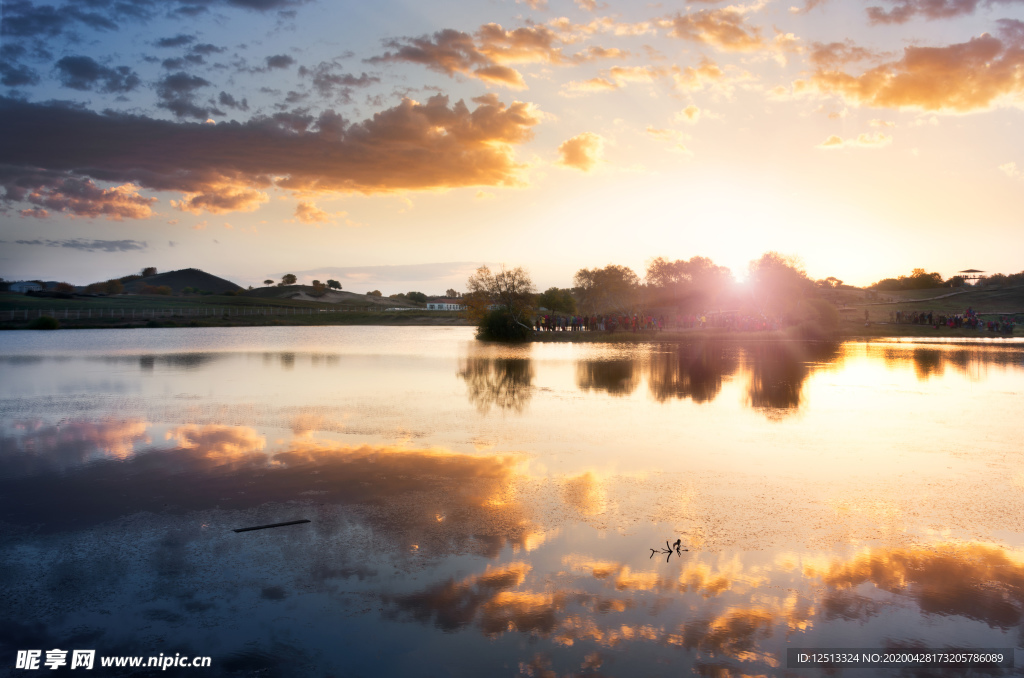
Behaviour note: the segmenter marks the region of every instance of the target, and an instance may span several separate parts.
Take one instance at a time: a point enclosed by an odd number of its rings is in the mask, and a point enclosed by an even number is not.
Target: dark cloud
[[[162,68],[169,70],[179,70],[183,68],[187,65],[184,58],[176,57],[174,58],[169,58],[162,61]]]
[[[8,87],[19,87],[29,85],[36,85],[39,81],[39,77],[37,73],[27,66],[5,60],[0,62],[0,83]]]
[[[243,98],[241,101],[236,100],[233,96],[221,90],[218,99],[219,104],[224,107],[236,109],[244,111],[249,111],[249,106],[247,100]]]
[[[262,12],[284,10],[305,4],[308,0],[203,0],[159,2],[155,0],[94,0],[74,1],[59,5],[37,5],[29,0],[15,0],[3,3],[3,15],[0,21],[0,35],[19,37],[54,37],[80,27],[106,31],[117,31],[120,23],[126,20],[144,21],[152,19],[160,12],[169,10],[171,13],[191,17],[204,13],[211,7],[224,6]],[[180,46],[172,42],[183,35],[158,41],[159,46],[167,47]]]
[[[997,4],[1014,5],[1021,5],[1024,0],[895,0],[889,9],[878,6],[868,7],[866,11],[871,24],[901,24],[919,16],[929,20],[944,19],[973,14],[979,6],[989,7]]]
[[[168,48],[179,47],[191,44],[195,39],[195,35],[179,34],[169,38],[162,38],[156,42],[156,47]]]
[[[209,55],[215,53],[222,53],[227,50],[222,47],[207,43],[204,43],[193,46],[190,51],[195,54]]]
[[[209,116],[209,111],[196,105],[194,101],[196,91],[212,84],[199,76],[190,75],[183,72],[178,72],[167,76],[157,83],[157,94],[160,100],[159,106],[171,111],[178,118],[187,117],[205,120]]]
[[[337,72],[340,66],[332,62],[322,62],[313,68],[299,67],[299,76],[311,77],[313,86],[322,97],[331,97],[336,96],[345,101],[350,101],[352,89],[356,87],[363,87],[380,82],[380,78],[363,73],[358,77],[348,73]]]
[[[69,248],[92,252],[93,251],[120,252],[138,250],[145,250],[148,246],[147,241],[127,240],[88,240],[77,238],[79,239],[57,240],[17,240],[15,244]]]
[[[451,104],[446,96],[438,95],[421,104],[408,99],[359,123],[346,123],[338,113],[326,111],[314,119],[297,113],[214,125],[177,122],[109,112],[102,114],[59,103],[33,103],[0,96],[0,180],[4,203],[26,202],[53,209],[63,206],[59,199],[78,190],[95,200],[121,201],[101,213],[113,217],[149,214],[149,204],[133,188],[180,192],[184,197],[173,206],[190,212],[254,209],[269,199],[263,191],[272,186],[299,192],[357,192],[366,194],[483,185],[517,185],[520,165],[515,162],[513,147],[529,139],[539,118],[528,103],[505,105],[494,95],[477,98],[473,110],[461,101]],[[188,96],[207,84],[185,76],[162,81],[165,102]],[[123,184],[104,193],[92,181]]]
[[[67,4],[58,8],[51,5],[37,6],[27,0],[17,0],[3,3],[3,15],[0,21],[0,34],[6,36],[29,37],[33,36],[46,37],[54,37],[73,26],[82,25],[98,30],[117,30],[117,25],[102,13],[83,9],[80,5]]]
[[[135,186],[130,183],[107,189],[100,188],[91,179],[35,169],[20,170],[7,165],[0,165],[0,184],[4,189],[3,202],[26,202],[37,206],[28,214],[22,212],[22,216],[45,217],[49,214],[44,208],[75,216],[88,217],[105,217],[112,220],[147,218],[152,215],[151,205],[157,200],[139,195]]]
[[[266,58],[266,65],[267,69],[287,69],[295,63],[295,59],[288,55],[274,55]]]
[[[131,91],[137,87],[141,82],[140,78],[128,67],[124,66],[110,68],[103,66],[88,56],[67,56],[58,61],[56,65],[62,84],[66,87],[79,90],[96,90],[110,93]]]

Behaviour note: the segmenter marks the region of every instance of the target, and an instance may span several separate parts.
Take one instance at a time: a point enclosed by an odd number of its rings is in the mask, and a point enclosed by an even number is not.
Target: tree
[[[283,276],[279,286],[287,286],[296,284],[298,278],[293,274],[288,273]]]
[[[340,282],[336,280],[330,279],[327,282],[328,287],[332,289],[341,290],[342,286]]]
[[[60,282],[55,285],[55,291],[61,293],[73,293],[75,290],[74,286],[68,283],[64,282]]]
[[[381,297],[383,296],[381,291],[379,290],[373,290],[369,292],[366,294],[369,296]]]
[[[157,275],[157,267],[147,267],[142,269],[141,273],[141,277],[147,277]]]
[[[625,266],[610,264],[602,269],[580,269],[574,276],[574,290],[585,313],[596,313],[609,311],[627,312],[636,305],[639,279],[633,270]]]
[[[448,288],[445,293],[445,297],[454,299],[461,296],[459,292],[452,288]]]
[[[267,279],[263,281],[263,282],[265,286],[272,286],[274,283],[275,282],[271,279]]]
[[[118,280],[110,280],[105,283],[106,289],[106,293],[109,295],[113,295],[122,294],[124,290],[123,284]]]
[[[423,303],[427,303],[427,296],[425,293],[414,291],[410,291],[405,294],[405,297],[412,302]]]
[[[466,303],[470,317],[478,322],[478,337],[486,339],[524,339],[529,333],[528,316],[533,310],[535,289],[527,271],[520,266],[507,271],[504,266],[496,273],[492,273],[487,266],[481,266],[467,281],[468,292],[463,298]]]
[[[576,301],[569,289],[561,289],[554,286],[537,296],[537,305],[557,312],[562,312],[571,314],[576,312]]]
[[[812,285],[805,272],[799,259],[795,257],[782,255],[774,251],[770,251],[763,254],[760,258],[749,263],[748,272],[752,302],[763,315],[776,315],[790,312],[800,301]]]
[[[312,283],[313,290],[310,293],[311,296],[317,297],[321,297],[325,295],[328,289],[325,284],[318,280],[313,280]]]
[[[688,260],[678,260],[671,262],[659,257],[649,262],[645,277],[655,303],[686,305],[693,307],[706,307],[713,304],[720,295],[732,285],[732,273],[727,267],[715,265],[710,258],[695,256]]]

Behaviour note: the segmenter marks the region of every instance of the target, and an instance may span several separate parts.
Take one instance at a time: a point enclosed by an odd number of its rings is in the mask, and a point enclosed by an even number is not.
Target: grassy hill
[[[186,288],[192,288],[215,294],[242,291],[242,287],[230,281],[194,268],[190,268],[162,273],[137,279],[125,284],[125,292],[130,293],[140,293],[146,285],[156,287],[165,286],[170,287],[174,294],[180,294]]]
[[[402,301],[381,297],[344,291],[331,290],[320,297],[312,297],[313,287],[304,285],[291,285],[289,286],[275,286],[258,288],[241,292],[239,296],[268,300],[273,299],[289,299],[299,301],[313,301],[313,302],[378,308],[389,308],[394,307],[423,309],[424,305],[406,301]]]

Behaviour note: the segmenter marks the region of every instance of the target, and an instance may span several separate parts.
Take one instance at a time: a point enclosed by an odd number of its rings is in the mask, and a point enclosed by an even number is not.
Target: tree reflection
[[[698,344],[682,345],[665,352],[652,354],[649,369],[649,386],[652,397],[661,402],[674,398],[684,399],[689,398],[696,402],[710,402],[720,393],[724,379],[735,372],[738,366],[734,347],[720,342],[703,342]]]
[[[534,372],[531,360],[522,358],[502,358],[468,357],[460,367],[458,376],[466,381],[468,398],[481,413],[487,413],[493,405],[500,409],[522,412],[532,397]]]
[[[636,361],[631,358],[621,360],[580,360],[576,366],[576,381],[579,388],[585,391],[595,390],[607,392],[611,395],[620,396],[629,395],[634,392],[640,382],[640,371]]]
[[[818,364],[835,362],[839,355],[839,346],[832,344],[822,344],[791,342],[767,342],[762,344],[749,345],[746,349],[746,358],[750,373],[747,389],[747,399],[750,406],[762,410],[770,419],[782,418],[797,411],[801,403],[804,382]]]

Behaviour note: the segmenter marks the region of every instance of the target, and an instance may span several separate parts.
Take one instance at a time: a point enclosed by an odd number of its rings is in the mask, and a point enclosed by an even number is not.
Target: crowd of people
[[[572,315],[544,314],[537,316],[534,321],[534,329],[539,332],[564,331],[611,331],[621,330],[634,332],[707,328],[712,327],[740,331],[763,331],[780,329],[782,325],[781,320],[729,313],[676,314],[671,321],[664,316],[640,312],[631,314]]]
[[[973,330],[1013,334],[1014,328],[1019,321],[1016,315],[1001,315],[995,320],[983,320],[973,308],[968,307],[964,313],[952,314],[936,314],[931,311],[925,312],[913,311],[909,312],[898,310],[890,312],[890,322],[901,324],[910,324],[931,325],[936,329],[943,327],[954,329],[966,328]]]

